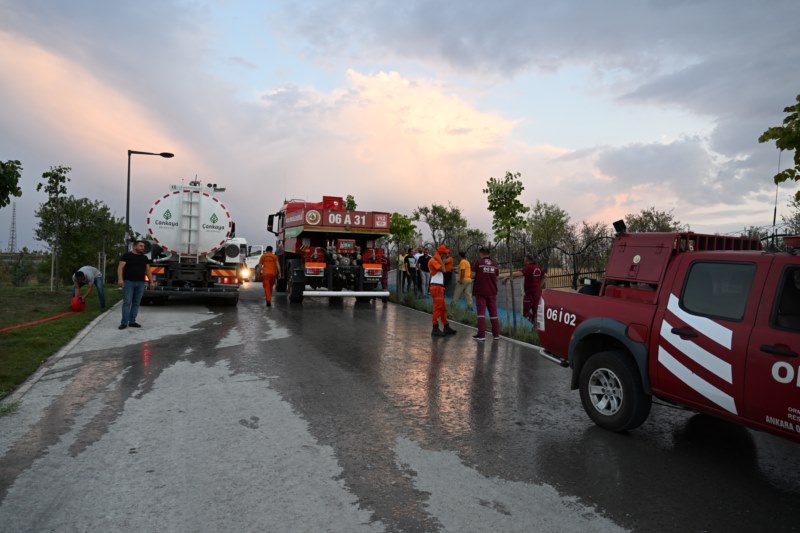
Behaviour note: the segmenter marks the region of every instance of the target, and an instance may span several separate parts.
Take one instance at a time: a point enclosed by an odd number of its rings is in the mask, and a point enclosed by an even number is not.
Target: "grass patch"
[[[0,417],[7,416],[14,414],[18,411],[19,406],[19,402],[13,402],[5,404],[0,404]]]
[[[95,294],[91,294],[87,302],[86,309],[82,312],[73,314],[57,319],[0,333],[0,398],[9,394],[39,368],[40,365],[70,341],[80,331],[100,314],[99,302]],[[68,312],[72,293],[72,287],[53,292],[45,287],[0,287],[0,329],[32,322]],[[108,308],[121,299],[121,291],[113,288],[106,288],[106,301]]]

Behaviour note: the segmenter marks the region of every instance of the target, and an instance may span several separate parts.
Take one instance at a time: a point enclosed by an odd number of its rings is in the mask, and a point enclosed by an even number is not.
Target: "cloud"
[[[613,186],[619,191],[635,186],[655,185],[667,188],[674,194],[690,189],[696,192],[691,197],[702,203],[702,198],[713,190],[714,183],[709,181],[714,165],[700,138],[686,138],[667,144],[652,143],[648,144],[638,143],[618,148],[607,149],[599,154],[596,161],[597,168],[604,174],[613,177]]]
[[[361,206],[408,212],[420,205],[445,202],[460,182],[475,189],[474,181],[487,180],[514,126],[513,122],[494,114],[480,112],[462,98],[449,93],[445,86],[425,79],[408,79],[395,72],[379,72],[371,75],[349,70],[347,86],[326,94],[291,86],[267,91],[261,99],[271,125],[263,133],[285,124],[280,145],[287,151],[269,156],[268,166],[289,168],[302,179],[286,182],[285,187],[298,193],[308,190],[344,195],[354,193]]]
[[[135,4],[45,0],[25,3],[0,0],[0,69],[0,98],[15,105],[0,109],[0,146],[25,166],[25,202],[32,202],[33,178],[53,163],[74,166],[72,193],[102,199],[119,213],[123,212],[126,150],[173,151],[175,159],[134,157],[131,215],[140,217],[168,184],[194,178],[224,184],[240,230],[252,240],[263,241],[266,215],[277,210],[285,196],[355,195],[360,207],[409,213],[420,205],[450,202],[461,207],[471,224],[488,231],[491,223],[482,189],[490,176],[502,177],[506,171],[522,172],[526,205],[539,199],[565,207],[574,219],[611,220],[644,207],[677,208],[679,217],[712,215],[699,209],[710,194],[718,213],[735,204],[743,217],[751,214],[743,207],[769,199],[776,165],[775,147],[754,142],[766,127],[779,124],[800,83],[800,52],[794,45],[797,2],[774,1],[767,7],[742,1],[601,4],[585,0],[545,4],[506,0],[494,2],[354,1],[335,3],[299,0],[268,5],[270,17],[245,4],[208,5],[149,0]],[[653,124],[613,124],[615,131],[632,130],[617,143],[604,136],[560,135],[557,143],[548,131],[565,123],[601,133],[606,120],[634,114],[643,109]],[[240,10],[229,17],[265,20],[261,34],[233,35],[227,43],[217,12]],[[710,125],[703,131],[675,128],[664,138],[657,122],[663,115],[679,122],[681,112],[688,123]],[[535,93],[542,80],[561,76],[570,94]],[[542,120],[542,108],[564,109],[563,116]],[[280,50],[249,45],[266,41],[279,42]],[[577,113],[567,98],[587,98]],[[597,104],[607,108],[601,119],[591,111]],[[239,85],[245,77],[258,86]]]
[[[80,65],[41,47],[35,43],[0,32],[0,67],[4,72],[13,73],[14,81],[7,77],[0,87],[3,100],[16,103],[3,112],[12,123],[30,126],[17,129],[20,134],[32,136],[40,143],[58,145],[51,150],[56,154],[84,153],[88,146],[95,155],[109,156],[121,146],[146,140],[156,145],[180,147],[151,110],[131,100],[128,96],[105,84]]]
[[[729,1],[646,3],[631,0],[609,4],[580,0],[545,4],[514,0],[490,2],[428,2],[420,0],[400,3],[381,0],[369,3],[355,2],[335,7],[311,1],[294,2],[288,11],[298,33],[306,39],[309,53],[333,61],[338,57],[367,61],[385,57],[428,65],[432,70],[480,78],[493,85],[536,73],[553,75],[570,66],[590,66],[594,72],[592,91],[609,91],[621,106],[646,106],[678,110],[710,120],[714,127],[702,138],[659,147],[654,138],[634,146],[611,150],[598,160],[603,173],[614,174],[626,185],[651,183],[651,175],[671,183],[701,182],[703,193],[724,190],[730,202],[741,203],[751,192],[771,187],[768,169],[774,162],[774,147],[757,144],[756,139],[763,130],[782,121],[781,108],[791,102],[800,85],[800,47],[796,46],[796,21],[800,15],[800,3],[788,0],[762,5],[743,0]],[[579,158],[598,148],[580,147],[563,158]],[[694,138],[702,133],[689,131],[684,134]],[[637,151],[649,157],[636,157]]]
[[[492,2],[430,2],[423,0],[411,0],[401,3],[385,0],[331,4],[309,0],[299,0],[287,4],[285,22],[308,42],[309,52],[324,56],[350,56],[356,49],[369,59],[385,58],[387,53],[417,61],[441,61],[470,73],[492,72],[507,76],[532,68],[551,70],[569,64],[592,64],[604,69],[621,69],[649,75],[654,69],[702,61],[702,57],[769,46],[776,42],[791,43],[792,25],[776,23],[776,16],[783,19],[799,12],[796,3],[790,0],[771,2],[769,8],[744,0],[730,1],[650,3],[631,0],[605,4],[584,0],[574,0],[555,3],[533,3],[523,0],[500,0]]]

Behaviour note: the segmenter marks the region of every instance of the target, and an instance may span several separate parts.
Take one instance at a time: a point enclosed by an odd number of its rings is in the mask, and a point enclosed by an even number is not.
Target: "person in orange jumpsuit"
[[[437,249],[435,254],[429,261],[428,266],[431,277],[430,280],[430,292],[433,298],[432,331],[432,336],[442,336],[455,334],[457,331],[451,328],[447,319],[447,312],[445,299],[444,270],[445,269],[443,256],[447,257],[449,253],[448,247],[441,245]],[[442,321],[443,330],[439,329],[438,321]]]
[[[272,246],[267,246],[265,251],[258,261],[262,269],[262,283],[265,293],[267,307],[271,307],[272,292],[276,279],[280,276],[281,272],[278,257],[271,251],[273,250]]]

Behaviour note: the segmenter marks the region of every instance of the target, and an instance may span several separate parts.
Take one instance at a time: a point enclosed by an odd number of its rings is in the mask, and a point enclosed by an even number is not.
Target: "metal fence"
[[[581,271],[576,274],[560,272],[558,271],[554,272],[548,271],[545,280],[545,286],[548,288],[568,288],[577,289],[582,283],[584,279],[588,278],[601,282],[605,274],[605,270],[588,271]]]
[[[516,270],[522,268],[524,255],[529,252],[545,270],[547,275],[545,284],[549,288],[568,288],[577,289],[582,285],[585,278],[601,281],[605,273],[612,240],[602,237],[590,241],[579,248],[576,245],[574,250],[567,250],[560,247],[554,247],[533,251],[512,247],[511,252],[512,262],[499,260],[501,269],[506,272],[510,269]],[[505,250],[500,250],[500,257],[505,256]]]

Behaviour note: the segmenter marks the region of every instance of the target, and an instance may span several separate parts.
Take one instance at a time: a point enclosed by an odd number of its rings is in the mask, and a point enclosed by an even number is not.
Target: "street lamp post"
[[[131,155],[133,154],[161,156],[159,157],[170,158],[174,157],[174,153],[164,152],[158,153],[133,150],[128,150],[127,181],[126,204],[126,243],[128,243],[130,239],[130,235],[128,233],[130,226],[130,181]]]

